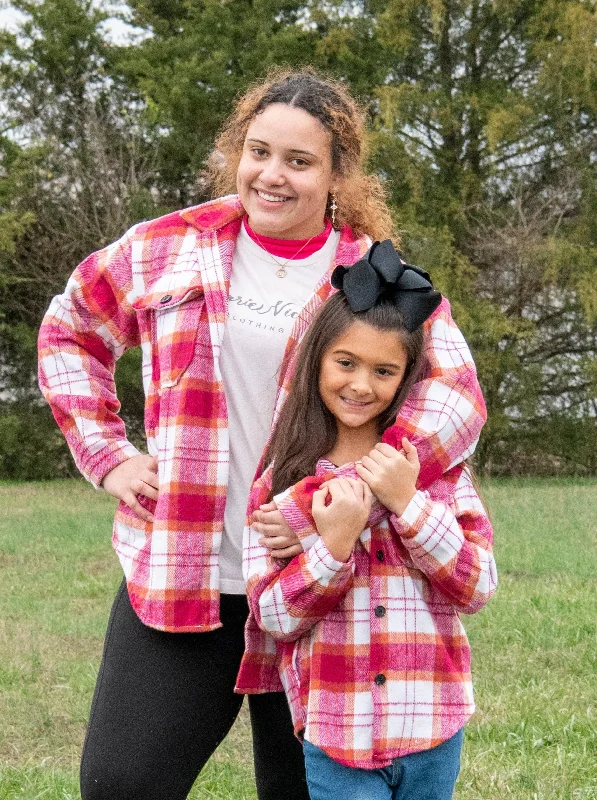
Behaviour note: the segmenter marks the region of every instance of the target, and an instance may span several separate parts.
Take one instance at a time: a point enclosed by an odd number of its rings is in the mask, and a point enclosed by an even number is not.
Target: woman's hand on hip
[[[259,510],[255,511],[252,516],[252,527],[263,536],[258,543],[271,551],[272,558],[291,558],[303,551],[302,545],[296,534],[288,525],[282,515],[278,510],[275,501],[261,505]]]
[[[141,518],[149,522],[153,522],[154,516],[138,502],[138,494],[157,501],[159,485],[157,472],[158,466],[156,457],[147,455],[138,455],[130,458],[115,467],[104,476],[101,485],[108,493],[125,503]]]
[[[381,504],[397,515],[401,515],[416,492],[416,483],[420,469],[419,459],[416,447],[405,437],[402,440],[402,447],[400,451],[385,443],[378,443],[368,456],[363,457],[360,464],[356,463],[356,468],[359,475],[368,485]]]
[[[312,512],[318,532],[323,539],[331,555],[338,561],[347,561],[359,536],[366,527],[373,500],[373,495],[367,484],[360,480],[349,478],[335,478],[324,483],[313,495]]]

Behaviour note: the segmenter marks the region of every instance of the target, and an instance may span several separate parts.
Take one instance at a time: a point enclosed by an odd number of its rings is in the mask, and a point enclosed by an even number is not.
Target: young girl
[[[403,436],[397,450],[386,442],[396,440],[391,426],[423,363],[423,324],[441,300],[425,273],[402,263],[389,242],[374,245],[367,257],[349,270],[338,266],[331,279],[338,292],[322,308],[301,345],[295,377],[266,456],[268,467],[252,489],[251,509],[273,497],[286,522],[300,535],[304,551],[289,562],[272,558],[254,524],[245,530],[244,565],[251,616],[247,624],[246,670],[251,670],[251,644],[256,624],[276,641],[276,663],[289,701],[297,735],[303,740],[311,800],[341,797],[404,800],[449,800],[458,774],[463,727],[473,712],[469,646],[457,612],[474,613],[488,601],[496,586],[491,527],[464,463],[421,487],[417,449]],[[244,683],[242,666],[237,685]]]

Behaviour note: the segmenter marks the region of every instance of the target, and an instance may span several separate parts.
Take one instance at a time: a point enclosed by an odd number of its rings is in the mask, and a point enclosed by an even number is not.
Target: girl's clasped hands
[[[370,511],[375,498],[390,511],[398,516],[402,514],[415,493],[420,466],[416,448],[404,436],[400,452],[386,443],[379,443],[355,465],[360,479],[341,477],[326,481],[313,496],[312,514],[319,534],[323,539],[331,555],[339,561],[347,561],[359,537],[366,526]]]
[[[367,484],[380,503],[397,516],[401,515],[416,492],[416,484],[420,469],[419,459],[416,447],[410,443],[407,437],[402,437],[402,450],[397,450],[393,447],[385,443],[378,443],[372,451],[361,459],[361,463],[356,463],[356,469],[359,475]]]

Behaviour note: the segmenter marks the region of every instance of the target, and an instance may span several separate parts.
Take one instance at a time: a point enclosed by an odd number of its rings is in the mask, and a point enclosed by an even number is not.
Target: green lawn
[[[597,800],[597,481],[494,481],[484,488],[494,518],[500,585],[496,596],[481,614],[463,619],[472,643],[478,711],[468,727],[462,771],[456,795],[459,800],[515,798],[519,800]],[[78,481],[42,484],[0,484],[0,800],[73,800],[79,798],[77,776],[79,755],[110,605],[121,576],[109,542],[114,500]],[[198,780],[191,796],[192,800],[254,800],[248,719],[244,713]]]

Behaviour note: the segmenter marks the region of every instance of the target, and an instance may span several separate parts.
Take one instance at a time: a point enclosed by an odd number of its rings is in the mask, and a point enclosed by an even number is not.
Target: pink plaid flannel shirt
[[[154,628],[176,632],[209,631],[219,627],[219,554],[228,476],[228,437],[226,401],[219,368],[219,354],[227,315],[229,282],[235,243],[244,211],[236,195],[173,213],[133,227],[122,239],[85,259],[74,272],[63,294],[54,298],[43,321],[39,338],[39,383],[82,473],[97,487],[109,470],[138,452],[127,440],[114,385],[114,362],[130,347],[141,345],[148,452],[157,456],[160,489],[157,504],[145,501],[156,517],[153,524],[144,523],[122,502],[116,512],[112,540],[126,576],[131,601],[141,621]],[[473,365],[463,339],[451,318],[446,300],[436,312],[437,334],[428,350],[429,374],[412,392],[402,421],[416,444],[418,426],[442,472],[467,448],[472,452],[486,414]],[[371,245],[366,236],[358,238],[345,226],[332,265],[295,322],[280,372],[276,414],[285,398],[294,367],[296,348],[319,307],[332,291],[328,278],[336,264],[354,264]],[[269,682],[253,684],[253,691],[280,690],[279,679],[271,668],[271,646],[263,635],[261,661]]]
[[[227,315],[229,284],[234,248],[244,210],[236,195],[173,213],[133,227],[122,239],[85,259],[72,275],[63,294],[54,298],[44,318],[39,335],[39,384],[64,434],[80,471],[97,487],[108,471],[138,452],[127,440],[114,385],[115,360],[131,347],[141,345],[148,452],[157,456],[160,490],[157,505],[145,498],[145,504],[154,514],[154,524],[146,523],[121,502],[116,512],[112,540],[126,576],[131,602],[141,621],[154,628],[176,632],[209,631],[219,627],[219,554],[228,476],[228,435],[226,400],[219,367],[219,354]],[[287,382],[292,351],[315,310],[331,289],[326,275],[295,326],[280,377],[281,391]],[[337,263],[350,264],[358,260],[371,244],[366,237],[356,238],[348,227],[343,229],[331,271]]]
[[[441,304],[425,323],[425,346],[426,366],[421,379],[414,385],[400,411],[395,424],[384,433],[383,440],[393,446],[401,447],[401,438],[406,435],[417,448],[421,465],[417,488],[424,490],[473,452],[486,417],[485,405],[477,379],[475,366],[466,342],[451,316],[448,301],[444,298]],[[245,633],[246,649],[237,684],[237,692],[280,691],[279,660],[274,640],[265,633],[251,613]],[[305,547],[312,543],[314,530],[309,508],[281,509],[287,521],[303,541]],[[249,547],[250,527],[245,527],[243,572],[247,580],[266,569],[265,551]],[[248,518],[268,497],[270,487],[257,480],[252,491],[247,512]],[[293,374],[296,348],[287,351],[286,376]],[[311,317],[306,315],[299,320],[298,340],[303,335]],[[321,296],[308,304],[309,314],[315,313],[325,298]],[[277,413],[289,391],[286,381],[278,398]]]
[[[305,551],[290,561],[276,560],[259,544],[260,534],[248,525],[245,531],[244,564],[251,614],[246,627],[247,649],[239,674],[238,685],[254,683],[252,641],[259,642],[258,630],[270,634],[276,664],[291,707],[295,731],[335,760],[353,767],[376,768],[390,764],[393,758],[431,748],[451,737],[464,725],[474,711],[469,646],[458,612],[472,613],[482,608],[496,588],[497,578],[492,551],[492,528],[466,469],[458,465],[432,481],[426,492],[420,489],[400,517],[393,515],[377,504],[348,562],[336,561],[315,531],[311,511],[312,493],[326,480],[337,475],[358,476],[352,464],[337,469],[322,459],[316,473],[275,498],[278,507],[291,526],[300,533]],[[266,498],[272,485],[269,468],[253,487],[253,506]]]

